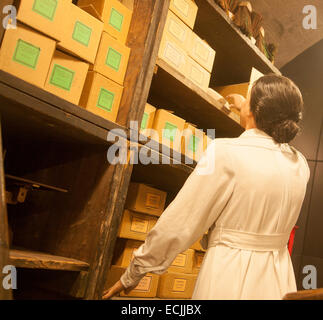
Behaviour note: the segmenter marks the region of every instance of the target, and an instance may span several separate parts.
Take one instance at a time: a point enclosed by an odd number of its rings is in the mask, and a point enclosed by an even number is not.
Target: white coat
[[[259,129],[252,129],[244,132],[240,137],[232,139],[215,139],[208,148],[205,154],[176,197],[166,209],[153,229],[149,233],[145,242],[134,254],[134,258],[120,280],[125,287],[135,285],[148,272],[160,274],[165,272],[177,255],[187,249],[208,230],[207,249],[195,287],[193,299],[281,299],[286,293],[296,291],[295,277],[287,246],[290,233],[298,218],[305,195],[310,173],[306,159],[300,152],[286,144],[278,144],[268,135]],[[206,163],[215,165],[206,175],[205,169]]]

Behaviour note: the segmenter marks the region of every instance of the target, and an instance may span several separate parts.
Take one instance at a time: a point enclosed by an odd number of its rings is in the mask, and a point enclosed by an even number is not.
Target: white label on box
[[[146,196],[146,201],[145,203],[146,207],[150,208],[159,209],[161,198],[159,194],[147,193]]]
[[[185,279],[175,279],[174,282],[172,291],[177,292],[185,292],[187,280]]]
[[[166,42],[166,44],[164,52],[164,57],[168,60],[178,68],[181,66],[183,57],[181,52],[179,52],[175,46],[171,43],[170,42]]]
[[[208,45],[202,41],[198,39],[195,40],[194,53],[195,55],[200,58],[205,62],[207,63],[209,60],[210,53],[210,49]]]
[[[145,277],[141,279],[137,286],[135,287],[134,291],[140,291],[149,292],[152,280],[152,276],[145,276]]]
[[[187,30],[179,23],[173,18],[171,18],[171,20],[169,24],[168,31],[181,42],[184,43],[187,37]]]
[[[185,0],[174,0],[174,5],[177,9],[178,10],[184,15],[187,17],[189,16],[189,7],[190,7],[188,2]]]
[[[186,261],[187,255],[185,254],[179,254],[175,259],[172,264],[172,266],[184,267],[186,265]]]
[[[192,80],[201,86],[203,85],[204,73],[198,68],[193,65],[190,66],[190,71],[189,75],[191,80]]]
[[[130,230],[135,232],[146,233],[147,233],[148,229],[148,224],[149,224],[148,220],[137,218],[139,217],[132,217],[132,220]]]

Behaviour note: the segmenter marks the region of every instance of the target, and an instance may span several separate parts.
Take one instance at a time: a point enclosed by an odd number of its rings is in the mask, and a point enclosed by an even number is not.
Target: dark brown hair
[[[299,89],[293,81],[285,77],[276,75],[268,75],[261,78],[255,82],[251,91],[250,109],[254,117],[258,129],[262,130],[273,138],[278,143],[288,143],[293,140],[300,130],[298,123],[302,119],[303,103],[302,95]]]

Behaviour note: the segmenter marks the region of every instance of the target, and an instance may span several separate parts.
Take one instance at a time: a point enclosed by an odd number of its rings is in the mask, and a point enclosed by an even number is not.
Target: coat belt
[[[289,233],[283,234],[263,234],[253,233],[237,230],[221,228],[214,228],[207,237],[208,248],[213,247],[219,244],[223,244],[231,247],[240,249],[256,251],[273,251],[280,250],[286,248],[289,238]],[[202,240],[202,244],[205,243],[206,239]]]

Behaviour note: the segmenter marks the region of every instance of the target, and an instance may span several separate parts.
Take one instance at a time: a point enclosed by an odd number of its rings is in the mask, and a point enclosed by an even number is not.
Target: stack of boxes
[[[162,109],[157,109],[147,102],[142,119],[140,133],[176,151],[186,155],[186,157],[190,158],[196,161],[199,161],[207,147],[211,143],[211,139],[201,130],[197,129],[194,125],[187,122],[183,119],[175,115],[170,111]]]
[[[79,105],[99,115],[112,121],[116,119],[123,89],[123,83],[129,57],[130,51],[125,45],[131,19],[131,11],[118,0],[88,1],[77,1],[80,5],[84,4],[84,8],[93,7],[99,14],[94,16],[72,3],[72,0],[25,0],[18,1],[17,28],[6,30],[0,52],[0,69],[9,73],[58,96],[74,104]]]
[[[208,44],[192,31],[197,16],[198,8],[194,1],[190,0],[171,0],[168,14],[164,31],[162,38],[158,56],[163,60],[176,69],[177,71],[190,80],[203,90],[207,91],[210,81],[211,74],[215,58],[215,52]]]
[[[153,227],[164,210],[167,193],[143,184],[135,183],[131,183],[129,188],[126,205],[118,235],[118,239],[112,266],[109,272],[107,281],[105,287],[106,289],[113,285],[120,277],[130,263],[133,257],[133,253],[142,245],[148,233]],[[164,275],[160,276],[149,273],[142,279],[136,288],[132,290],[129,294],[121,293],[121,296],[149,298],[158,297],[164,299],[172,298],[179,299],[191,298],[195,283],[199,264],[196,253],[193,247],[177,256],[170,267]]]

